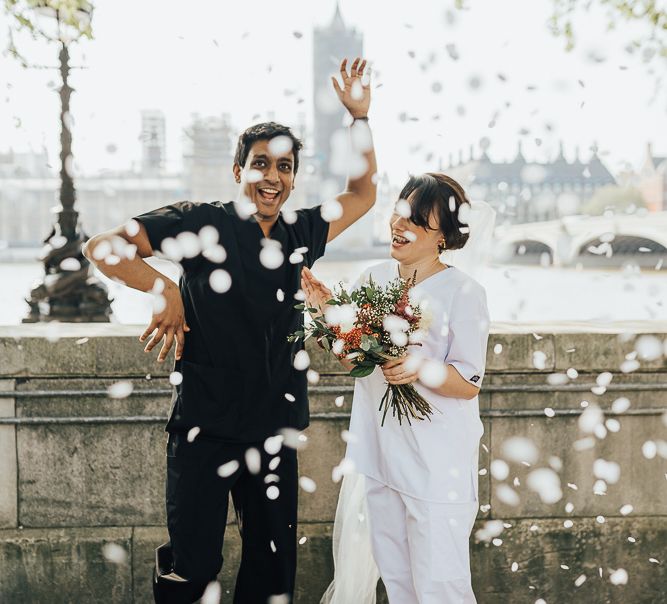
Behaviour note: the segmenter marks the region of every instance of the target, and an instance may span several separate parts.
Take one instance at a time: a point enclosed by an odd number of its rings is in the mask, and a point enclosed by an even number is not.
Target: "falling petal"
[[[216,269],[209,275],[209,283],[213,291],[217,293],[225,293],[231,288],[232,282],[231,276],[225,269]]]
[[[126,563],[128,558],[128,554],[126,550],[121,546],[115,543],[106,543],[102,548],[102,553],[104,558],[108,561],[115,564],[121,565]]]
[[[201,604],[219,604],[221,598],[222,592],[221,584],[216,581],[209,582],[201,598]]]
[[[538,455],[538,450],[533,441],[525,437],[516,436],[505,440],[502,444],[501,448],[503,456],[507,459],[518,463],[524,461],[533,464],[537,461]]]
[[[133,390],[133,386],[132,382],[128,381],[118,381],[110,386],[107,390],[108,394],[110,398],[119,399],[126,398],[131,395]]]
[[[235,473],[239,469],[240,465],[237,460],[232,460],[220,466],[217,471],[218,475],[223,478],[228,477]]]
[[[300,370],[304,370],[308,368],[310,364],[310,358],[306,350],[300,350],[295,354],[293,365],[295,369]]]
[[[313,493],[317,489],[315,481],[310,478],[302,475],[299,479],[299,485],[305,492],[309,493]]]
[[[278,435],[267,438],[264,443],[264,448],[266,452],[270,455],[275,455],[281,450],[284,439],[283,435]]]
[[[247,450],[245,454],[245,461],[248,468],[251,474],[258,474],[261,468],[261,455],[258,449],[252,447]]]

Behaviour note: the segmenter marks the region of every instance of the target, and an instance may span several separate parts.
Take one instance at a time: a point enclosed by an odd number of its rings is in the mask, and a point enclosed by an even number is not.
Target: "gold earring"
[[[439,242],[437,247],[438,251],[438,255],[442,254],[445,251],[446,247],[446,243],[444,239],[443,240]]]

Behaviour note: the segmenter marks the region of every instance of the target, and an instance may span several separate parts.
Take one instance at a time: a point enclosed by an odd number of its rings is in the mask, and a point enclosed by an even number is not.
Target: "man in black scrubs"
[[[199,599],[222,567],[222,547],[231,492],[242,538],[242,556],[233,602],[243,604],[292,601],[295,577],[298,475],[296,449],[284,429],[303,430],[309,422],[305,366],[294,360],[304,344],[287,342],[287,337],[302,326],[303,315],[295,309],[303,266],[310,267],[324,253],[325,245],[367,212],[374,205],[376,162],[367,121],[371,93],[365,60],[356,59],[348,72],[346,60],[340,66],[343,88],[333,79],[334,90],[354,120],[352,137],[367,168],[363,174],[349,177],[346,188],[323,218],[320,206],[289,213],[279,212],[294,186],[301,143],[288,128],[272,122],[252,126],[239,137],[233,175],[240,186],[237,201],[225,203],[178,202],[135,217],[135,222],[92,237],[83,252],[103,273],[139,290],[157,292],[161,305],[141,338],[148,352],[162,341],[158,359],[163,362],[174,343],[177,378],[168,425],[166,505],[170,541],[157,549],[153,588],[156,603],[189,603]],[[142,260],[158,251],[180,262],[183,272],[178,286]]]

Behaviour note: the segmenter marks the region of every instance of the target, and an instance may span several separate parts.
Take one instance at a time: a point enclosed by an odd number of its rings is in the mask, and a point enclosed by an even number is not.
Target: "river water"
[[[570,269],[530,266],[490,266],[476,277],[486,288],[490,314],[493,321],[549,322],[554,321],[579,321],[606,322],[618,320],[667,320],[667,278],[664,271],[655,271],[624,269]],[[18,324],[29,309],[23,299],[29,292],[34,281],[42,276],[43,268],[38,262],[0,263],[0,325]],[[97,273],[107,284],[114,301],[112,305],[114,321],[125,324],[143,324],[150,321],[151,299],[149,295],[111,282]],[[381,260],[337,261],[328,262],[321,259],[314,267],[314,274],[331,286],[342,280],[348,283],[353,282],[362,270]],[[177,269],[168,262],[152,260],[158,269],[177,279]]]

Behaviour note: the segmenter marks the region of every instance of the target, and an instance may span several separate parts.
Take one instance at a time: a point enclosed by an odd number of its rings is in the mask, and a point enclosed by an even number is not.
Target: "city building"
[[[345,183],[345,176],[334,172],[331,165],[332,153],[332,141],[337,132],[343,128],[343,122],[346,112],[338,100],[332,87],[331,75],[339,76],[339,63],[345,57],[352,58],[363,55],[363,36],[354,29],[346,27],[337,2],[333,19],[326,27],[315,28],[313,32],[313,90],[314,158],[319,164],[319,176],[323,181],[332,180],[341,191]]]
[[[350,60],[363,56],[363,35],[355,29],[347,27],[343,19],[339,5],[337,2],[333,17],[327,26],[315,28],[313,32],[313,105],[314,145],[311,161],[315,171],[313,175],[320,182],[320,197],[317,202],[326,201],[345,189],[346,179],[345,153],[335,151],[337,147],[345,147],[347,134],[345,123],[346,111],[337,98],[331,83],[332,74],[340,79],[339,68],[340,61],[346,57]],[[373,244],[374,222],[374,211],[372,210],[350,227],[332,243],[331,248],[340,252],[353,253],[370,248]]]
[[[143,110],[141,113],[141,134],[140,138],[142,145],[142,171],[145,173],[159,173],[164,169],[166,160],[166,126],[165,117],[162,111],[156,110]]]
[[[469,159],[465,162],[461,152],[457,163],[453,163],[450,156],[449,166],[443,171],[458,180],[467,189],[471,197],[487,201],[498,211],[500,220],[506,223],[521,223],[550,220],[565,215],[576,214],[583,203],[591,197],[596,190],[603,186],[616,184],[615,179],[602,162],[595,146],[589,159],[585,162],[580,159],[578,149],[572,162],[566,160],[562,143],[558,154],[554,160],[542,163],[525,159],[520,143],[516,155],[512,162],[497,162],[490,159],[485,148],[475,158],[472,146]]]
[[[667,157],[653,155],[652,146],[649,142],[646,147],[646,154],[637,176],[637,185],[647,205],[649,211],[663,211],[667,210]]]
[[[191,125],[185,129],[183,161],[185,185],[191,200],[198,201],[230,200],[236,198],[236,184],[234,180],[232,170],[236,139],[236,134],[232,126],[229,114],[219,116],[201,117],[195,113]]]

